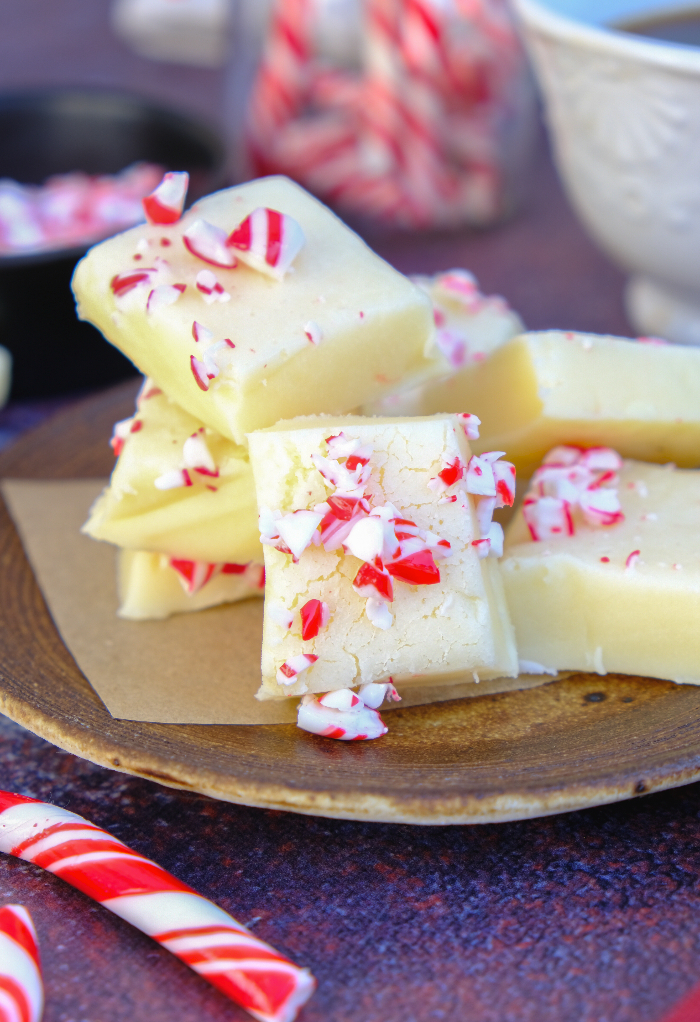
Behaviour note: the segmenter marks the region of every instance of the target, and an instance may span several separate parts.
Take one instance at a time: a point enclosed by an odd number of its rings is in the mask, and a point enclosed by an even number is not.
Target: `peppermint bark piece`
[[[257,697],[263,699],[348,688],[391,678],[398,686],[416,679],[442,681],[467,675],[474,679],[514,674],[518,667],[512,633],[495,558],[482,556],[499,540],[491,525],[490,512],[497,503],[495,474],[485,461],[478,498],[465,492],[478,465],[473,460],[461,418],[454,416],[409,419],[383,419],[306,417],[248,435],[259,506],[267,576],[262,658],[262,685]]]
[[[118,583],[120,598],[119,617],[132,620],[164,619],[176,613],[191,612],[252,597],[262,597],[264,593],[264,570],[261,564],[210,563],[169,557],[163,554],[132,550],[120,550],[118,564]]]
[[[649,339],[644,343],[600,335],[552,331],[525,334],[506,343],[461,379],[460,387],[437,384],[423,408],[424,413],[470,408],[482,421],[481,437],[474,449],[504,448],[522,476],[529,476],[550,448],[562,443],[612,446],[624,456],[659,463],[671,460],[686,468],[700,464],[700,350]]]
[[[247,449],[218,434],[187,413],[147,380],[140,393],[134,417],[117,424],[111,443],[118,457],[109,485],[95,503],[83,530],[89,536],[127,549],[156,551],[175,557],[213,563],[262,561],[253,480]]]
[[[663,678],[682,683],[700,684],[700,644],[697,626],[700,615],[700,546],[697,521],[700,504],[700,472],[628,460],[622,463],[616,481],[609,467],[593,469],[587,481],[580,476],[581,461],[569,464],[576,477],[568,480],[562,453],[572,448],[559,448],[537,474],[526,501],[507,530],[504,555],[500,566],[523,669],[576,669],[600,673],[615,672]],[[594,496],[602,491],[617,494],[618,508],[610,501]],[[600,452],[579,452],[594,463]]]
[[[76,268],[73,284],[80,317],[89,320],[177,402],[205,424],[241,444],[246,433],[298,414],[347,411],[386,392],[400,379],[419,378],[439,370],[430,303],[422,291],[376,255],[328,209],[287,178],[274,177],[253,181],[202,199],[175,224],[143,225],[94,247]]]

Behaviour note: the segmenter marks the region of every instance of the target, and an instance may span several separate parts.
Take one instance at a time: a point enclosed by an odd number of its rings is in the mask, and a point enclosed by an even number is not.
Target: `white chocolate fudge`
[[[221,604],[264,595],[264,572],[261,564],[239,565],[210,563],[172,559],[165,555],[145,551],[121,550],[118,555],[118,584],[120,599],[119,617],[133,620],[163,619],[177,613],[201,610]]]
[[[138,399],[135,417],[117,424],[112,441],[118,456],[109,486],[97,500],[83,529],[87,535],[128,549],[158,551],[175,557],[212,562],[262,562],[253,479],[247,450],[215,432],[183,410],[147,380]]]
[[[516,673],[517,659],[495,557],[482,557],[498,536],[490,532],[490,515],[477,514],[467,488],[494,494],[494,471],[486,467],[483,476],[471,454],[461,419],[457,415],[415,419],[307,418],[294,420],[248,436],[265,551],[266,593],[262,656],[262,685],[257,697],[263,699],[346,688],[391,678],[398,684],[414,680],[444,682],[459,677],[488,678]],[[503,464],[504,477],[510,478],[511,467]],[[490,471],[491,490],[483,481]]]
[[[623,462],[617,490],[623,519],[611,509],[615,524],[606,525],[589,512],[585,499],[572,514],[572,535],[565,529],[534,542],[520,508],[506,534],[506,548],[500,566],[523,669],[577,669],[599,673],[614,672],[663,678],[678,682],[700,684],[700,533],[697,526],[700,503],[700,472],[631,461]],[[552,496],[540,521],[553,525]]]
[[[442,360],[441,378],[407,389],[402,387],[363,407],[363,414],[395,416],[422,415],[438,409],[454,410],[454,402],[449,396],[451,391],[460,389],[463,377],[468,377],[473,368],[504,343],[524,330],[523,322],[500,295],[487,296],[482,294],[473,275],[465,269],[455,269],[431,276],[414,276],[410,278],[431,298],[436,328],[436,345]]]
[[[461,380],[458,388],[449,381],[433,386],[422,413],[469,410],[481,419],[481,437],[474,450],[504,449],[523,477],[529,476],[548,450],[560,443],[612,446],[624,456],[660,463],[672,461],[686,468],[700,464],[700,350],[680,345],[635,342],[613,337],[552,331],[525,334],[508,342]]]
[[[202,199],[174,225],[142,225],[95,246],[78,265],[73,282],[80,317],[89,320],[179,404],[204,423],[242,445],[246,433],[299,414],[347,411],[390,390],[399,379],[421,378],[440,369],[429,299],[420,289],[386,263],[322,204],[284,176],[252,181]],[[255,259],[255,245],[244,251],[239,226],[248,219],[254,229],[257,214],[267,209],[281,211],[301,229],[303,245],[281,280],[264,272],[265,260]]]

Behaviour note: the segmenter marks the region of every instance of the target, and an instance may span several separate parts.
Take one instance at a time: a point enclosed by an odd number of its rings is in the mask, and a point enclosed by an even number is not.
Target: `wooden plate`
[[[0,708],[7,716],[62,748],[104,766],[229,801],[331,817],[426,824],[493,822],[538,816],[606,803],[700,779],[700,688],[629,676],[581,674],[531,690],[393,711],[389,735],[376,742],[346,743],[322,740],[288,725],[253,727],[145,724],[112,719],[72,660],[55,629],[6,510],[0,504]],[[107,442],[113,422],[132,413],[135,387],[131,382],[75,405],[23,438],[0,457],[0,475],[29,478],[93,477],[109,474],[112,462]]]

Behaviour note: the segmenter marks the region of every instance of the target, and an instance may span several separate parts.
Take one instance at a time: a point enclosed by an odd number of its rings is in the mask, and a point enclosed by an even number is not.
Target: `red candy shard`
[[[357,508],[359,502],[359,498],[344,496],[331,495],[326,500],[331,509],[334,518],[343,521],[349,521],[353,516]],[[325,517],[322,523],[322,529],[326,521]]]
[[[132,273],[122,274],[117,274],[110,280],[110,288],[116,297],[120,297],[126,294],[144,282],[149,282],[151,270],[143,268]]]
[[[221,570],[222,574],[234,574],[236,575],[245,573],[248,566],[247,564],[223,563]]]
[[[387,564],[386,569],[394,578],[412,585],[428,585],[440,583],[440,573],[430,550],[421,550],[404,558]]]
[[[142,199],[143,206],[147,221],[151,224],[171,224],[176,222],[181,218],[189,182],[189,174],[185,172],[167,172],[154,191]]]
[[[353,587],[360,596],[379,599],[389,602],[393,602],[393,583],[391,577],[383,568],[378,558],[376,564],[363,563],[353,581]]]
[[[203,391],[208,391],[210,383],[210,379],[205,364],[193,355],[190,355],[190,361],[191,371],[199,388]]]
[[[217,567],[216,563],[171,558],[169,564],[178,574],[184,583],[185,590],[191,595],[199,591],[215,574]]]
[[[302,639],[305,641],[316,637],[322,627],[326,626],[328,619],[328,608],[326,604],[317,599],[311,599],[301,608],[300,612],[302,627]]]
[[[452,485],[457,481],[462,478],[463,472],[463,466],[458,456],[454,461],[441,471],[438,475],[448,487]]]

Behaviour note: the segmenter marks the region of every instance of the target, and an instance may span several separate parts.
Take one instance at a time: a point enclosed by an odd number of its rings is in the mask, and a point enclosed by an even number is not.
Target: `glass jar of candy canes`
[[[288,174],[352,221],[372,221],[391,229],[418,230],[488,224],[501,219],[516,205],[535,134],[535,96],[527,62],[505,0],[273,0],[261,8],[261,0],[239,0],[256,24],[258,41],[255,71],[250,78],[242,127],[247,163],[241,177],[278,173]],[[239,43],[242,63],[256,50],[249,33]]]

